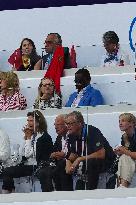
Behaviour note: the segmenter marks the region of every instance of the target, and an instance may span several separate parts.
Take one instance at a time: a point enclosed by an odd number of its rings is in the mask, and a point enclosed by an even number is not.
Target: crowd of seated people
[[[19,48],[15,50],[13,54],[9,57],[8,61],[12,66],[13,70],[21,71],[42,70],[47,70],[51,67],[55,67],[54,62],[55,60],[55,63],[59,64],[59,68],[60,67],[62,66],[63,70],[66,69],[70,68],[75,64],[77,68],[75,51],[73,47],[73,45],[71,50],[74,51],[74,55],[71,54],[68,47],[63,47],[62,44],[62,40],[61,36],[57,33],[49,33],[46,38],[44,43],[45,45],[44,49],[46,53],[46,55],[41,56],[37,54],[35,45],[32,39],[26,38],[23,39]],[[129,56],[126,51],[124,51],[121,47],[119,43],[119,38],[117,34],[113,31],[108,31],[104,33],[102,38],[103,44],[105,48],[106,53],[102,56],[101,61],[101,66],[121,66],[130,65],[130,60]]]
[[[135,135],[135,128],[136,120],[135,116],[130,113],[124,113],[119,116],[119,124],[120,130],[124,132],[122,138],[121,145],[117,147],[113,150],[108,142],[99,129],[91,125],[86,125],[82,114],[78,111],[74,111],[70,113],[57,116],[55,120],[55,128],[58,135],[53,146],[52,138],[47,131],[47,124],[42,112],[35,110],[32,112],[28,112],[27,117],[27,123],[23,128],[25,144],[21,155],[22,159],[21,163],[16,166],[7,167],[2,171],[3,187],[3,193],[10,193],[15,191],[14,181],[13,178],[28,176],[35,174],[40,181],[42,191],[45,192],[56,190],[63,191],[67,191],[74,190],[73,181],[73,176],[78,175],[80,166],[80,175],[84,176],[86,177],[86,188],[91,190],[97,188],[100,173],[109,171],[117,157],[119,158],[117,175],[118,177],[118,187],[128,187],[130,184],[135,171],[135,146],[136,142]],[[7,154],[6,159],[9,157],[10,153],[9,140],[3,132],[1,132],[1,140],[2,144],[1,149],[5,145],[4,150]],[[76,187],[84,190],[85,186],[83,183],[82,186]],[[1,156],[1,162],[4,162],[5,158]],[[50,162],[54,162],[52,166]]]
[[[15,192],[14,178],[36,175],[39,180],[41,185],[42,192],[57,191],[71,191],[75,189],[73,182],[73,176],[77,175],[85,179],[80,187],[76,186],[76,188],[84,189],[85,187],[90,190],[97,189],[100,172],[101,173],[109,171],[117,158],[119,158],[117,175],[118,177],[118,186],[128,187],[131,181],[135,171],[135,145],[136,141],[135,136],[135,116],[129,113],[120,115],[119,120],[120,129],[125,132],[122,137],[121,146],[117,147],[113,150],[108,141],[103,135],[99,129],[91,125],[86,125],[82,113],[78,111],[75,111],[57,116],[55,120],[55,129],[58,136],[53,145],[52,138],[48,133],[46,119],[40,111],[34,109],[39,109],[43,110],[47,108],[62,108],[62,97],[59,89],[60,83],[60,79],[63,69],[71,68],[69,49],[62,46],[62,41],[61,36],[57,33],[49,33],[45,40],[45,47],[46,55],[41,57],[37,54],[35,44],[31,39],[25,38],[22,41],[19,49],[15,50],[8,60],[15,71],[46,70],[47,72],[42,78],[38,88],[38,95],[33,105],[34,111],[27,113],[27,124],[23,127],[24,137],[24,146],[21,155],[23,160],[17,165],[8,167],[4,166],[5,161],[10,157],[10,145],[8,137],[4,132],[0,130],[0,145],[2,144],[0,151],[0,162],[2,165],[2,172],[1,177],[3,181],[2,189],[2,193],[10,193]],[[99,90],[94,89],[91,85],[91,77],[88,69],[82,68],[75,73],[75,79],[76,91],[70,95],[65,107],[69,107],[92,106],[103,105],[103,98]],[[0,72],[0,111],[17,110],[23,110],[27,108],[27,103],[25,98],[20,92],[18,75],[13,72]],[[129,59],[120,48],[118,35],[113,31],[108,31],[103,36],[103,42],[106,52],[102,59],[102,66],[122,66],[130,64]],[[1,156],[2,150],[5,145],[6,158]],[[126,169],[126,163],[128,166]]]
[[[83,116],[80,111],[73,111],[67,114],[58,115],[55,120],[55,127],[57,135],[58,135],[53,146],[52,137],[48,134],[46,121],[43,115],[39,110],[35,110],[35,111],[27,113],[27,124],[23,127],[24,137],[24,147],[22,151],[22,161],[18,165],[6,167],[3,171],[1,177],[3,181],[2,189],[2,193],[10,193],[15,192],[15,186],[13,178],[36,175],[39,180],[41,185],[42,192],[59,191],[71,191],[77,189],[86,189],[90,190],[97,189],[100,174],[106,172],[110,172],[110,171],[116,160],[118,165],[117,175],[118,177],[118,187],[128,187],[130,184],[135,171],[135,155],[136,151],[135,146],[136,142],[135,135],[135,127],[136,117],[130,113],[122,113],[119,117],[119,126],[121,131],[124,131],[121,141],[121,145],[112,150],[112,148],[107,140],[103,135],[99,129],[91,125],[85,124]],[[9,139],[5,133],[1,130],[0,135],[0,143],[2,143],[0,150],[1,163],[7,160],[10,154],[10,148]],[[80,182],[74,187],[73,179],[75,175],[80,178]],[[4,157],[4,153],[6,153],[6,158]],[[115,188],[115,180],[113,188]],[[3,157],[2,154],[2,149],[3,151]],[[81,179],[83,180],[81,184]]]
[[[91,78],[89,71],[87,69],[83,68],[78,70],[75,75],[75,79],[76,87],[77,91],[70,95],[68,101],[65,106],[63,102],[63,106],[68,107],[89,106],[93,106],[102,105],[103,103],[103,98],[99,90],[94,89],[90,84]],[[27,107],[27,103],[25,98],[20,92],[19,84],[19,80],[17,75],[18,74],[11,71],[9,72],[1,72],[0,77],[1,75],[0,88],[1,86],[0,103],[0,110],[4,111],[9,110],[19,110],[26,109]],[[56,85],[51,77],[44,77],[41,81],[38,87],[38,95],[34,102],[32,102],[34,110],[35,109],[41,109],[43,110],[47,108],[62,108],[62,96],[60,91],[60,93],[56,91]],[[15,105],[15,100],[17,101]]]
[[[36,47],[34,43],[31,39],[27,38],[24,38],[22,41],[19,49],[15,50],[13,54],[9,57],[8,61],[12,66],[13,70],[22,71],[41,70],[46,70],[53,64],[50,62],[53,62],[55,57],[55,61],[57,61],[57,57],[59,57],[59,55],[62,55],[60,60],[59,58],[58,61],[64,61],[63,68],[64,69],[70,68],[70,59],[69,48],[67,47],[62,47],[62,41],[61,36],[57,33],[51,33],[49,34],[48,34],[46,39],[45,40],[45,46],[44,50],[46,51],[46,55],[42,56],[38,55],[36,51]]]

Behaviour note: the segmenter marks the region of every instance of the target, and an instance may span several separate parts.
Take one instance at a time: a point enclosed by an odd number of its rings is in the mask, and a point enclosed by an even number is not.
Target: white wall
[[[136,197],[136,189],[117,189],[113,190],[109,189],[109,190],[106,189],[102,190],[98,189],[96,190],[90,190],[82,191],[84,190],[72,191],[57,191],[45,193],[38,193],[20,194],[14,193],[5,195],[3,194],[0,196],[1,198],[0,204],[2,205],[6,203],[6,205],[34,205],[84,205],[110,205],[121,205],[119,204],[128,205],[135,205]]]
[[[96,5],[82,6],[68,7],[50,8],[36,9],[26,10],[0,11],[0,23],[1,27],[0,36],[0,50],[5,49],[10,50],[14,49],[19,46],[20,42],[23,37],[29,37],[33,39],[39,49],[43,46],[44,39],[48,32],[58,32],[62,35],[63,39],[64,45],[70,45],[74,43],[76,45],[84,45],[101,44],[102,34],[106,31],[111,30],[115,30],[118,34],[120,38],[120,43],[127,44],[129,43],[128,38],[128,33],[131,22],[136,14],[135,10],[136,6],[136,3],[131,2],[127,3],[120,3]],[[136,34],[135,37],[136,40]]]

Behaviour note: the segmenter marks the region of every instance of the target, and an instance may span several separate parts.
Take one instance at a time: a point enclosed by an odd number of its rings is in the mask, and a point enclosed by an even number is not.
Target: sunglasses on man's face
[[[78,84],[82,84],[80,85],[84,84],[84,80],[82,79],[75,79],[74,81],[76,85]]]
[[[53,44],[55,42],[53,41],[45,41],[44,45],[45,44]]]
[[[83,84],[83,80],[79,79],[76,79],[74,80],[75,84]]]

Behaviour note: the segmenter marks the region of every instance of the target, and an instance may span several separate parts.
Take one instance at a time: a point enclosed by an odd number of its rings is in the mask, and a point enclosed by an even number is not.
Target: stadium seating
[[[112,68],[98,68],[96,69],[88,67],[87,69],[90,71],[92,79],[91,81],[92,85],[93,86],[101,91],[102,91],[103,97],[104,95],[105,104],[117,104],[121,102],[135,103],[134,102],[135,99],[128,102],[128,96],[129,92],[126,91],[125,96],[124,95],[124,89],[122,93],[123,85],[128,86],[127,90],[131,89],[133,93],[134,90],[133,85],[135,86],[135,67],[133,66],[129,66],[119,69],[118,67]],[[40,82],[40,79],[44,77],[45,71],[34,71],[28,72],[30,71],[22,72],[16,72],[19,76],[21,92],[23,93],[27,100],[28,104],[28,108],[31,108],[38,93],[38,89],[37,89]],[[64,107],[68,99],[69,95],[75,91],[74,76],[75,72],[79,69],[71,69],[63,71],[65,76],[61,78],[61,88],[63,99],[63,105]],[[111,90],[113,90],[113,94],[112,95]],[[66,86],[69,85],[69,87]],[[117,88],[119,87],[120,89]]]
[[[86,123],[87,122],[99,128],[103,134],[107,139],[113,147],[114,147],[119,144],[120,144],[121,134],[118,124],[118,116],[123,112],[130,112],[134,114],[136,114],[136,106],[120,104],[121,105],[115,106],[99,106],[96,108],[90,107],[86,107],[78,108],[75,110],[77,110],[81,111],[84,117]],[[23,143],[23,134],[22,129],[26,122],[27,117],[26,116],[27,112],[32,110],[26,110],[24,111],[15,111],[1,112],[0,121],[0,126],[9,134],[12,148],[14,144],[20,144],[20,148],[19,150],[21,155]],[[74,108],[53,109],[48,109],[44,110],[46,111],[42,111],[47,121],[49,134],[52,136],[53,141],[55,141],[56,135],[55,129],[54,126],[54,120],[57,115],[63,113],[68,113],[75,109]],[[24,178],[20,178],[15,180],[16,186],[16,192],[20,192],[41,191],[39,181],[35,181],[36,184],[32,185],[31,177],[28,177]],[[106,175],[104,178],[102,174],[102,176],[100,176],[99,188],[105,188],[104,184],[100,184],[104,180],[106,180]],[[135,179],[133,183],[131,187],[135,186]]]
[[[118,67],[109,68],[91,67],[87,67],[91,74],[92,79],[91,82],[93,87],[100,90],[104,98],[104,103],[107,105],[101,106],[97,106],[96,108],[88,107],[77,108],[77,110],[81,111],[84,117],[85,121],[99,128],[110,143],[114,147],[120,143],[121,133],[118,126],[118,116],[123,112],[131,112],[136,115],[136,101],[135,92],[136,88],[135,75],[135,66],[128,66],[120,68]],[[28,110],[22,111],[15,111],[1,112],[0,121],[0,127],[7,131],[10,137],[11,143],[11,147],[16,144],[20,144],[19,150],[21,154],[23,143],[23,134],[22,129],[26,122],[26,115],[28,111],[32,111],[34,109],[32,107],[35,99],[38,93],[38,86],[46,71],[33,71],[29,72],[25,72],[17,72],[18,76],[19,76],[21,93],[26,97],[28,106]],[[63,106],[67,102],[69,95],[75,90],[74,79],[74,74],[78,69],[72,68],[74,69],[64,70],[64,77],[61,78],[61,87],[63,99]],[[62,109],[47,109],[44,111],[42,111],[47,121],[49,134],[52,136],[53,141],[55,141],[56,135],[54,124],[54,119],[58,114],[71,112],[74,108],[64,108]],[[31,176],[26,178],[20,178],[15,180],[16,186],[16,191],[21,192],[40,191],[39,181],[35,181],[36,185],[32,186]],[[7,63],[7,71],[9,65]],[[67,85],[70,87],[67,90]],[[99,186],[101,188],[101,182]],[[132,185],[132,187],[136,185]]]

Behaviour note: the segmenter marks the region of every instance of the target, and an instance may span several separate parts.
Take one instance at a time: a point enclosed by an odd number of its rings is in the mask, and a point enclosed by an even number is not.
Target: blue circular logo
[[[131,26],[130,24],[129,35],[129,40],[130,48],[131,48],[134,53],[135,51],[135,46],[133,44],[132,36],[133,28],[135,24],[136,20],[136,16],[132,21]]]

